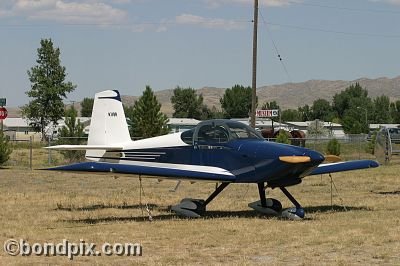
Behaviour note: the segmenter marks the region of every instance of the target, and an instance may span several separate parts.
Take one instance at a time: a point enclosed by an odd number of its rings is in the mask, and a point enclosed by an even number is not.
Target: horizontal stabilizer
[[[370,160],[353,160],[355,161],[350,161],[334,163],[322,164],[320,165],[309,174],[310,175],[326,174],[330,173],[346,171],[362,169],[373,168],[378,167],[379,165],[376,161]]]
[[[46,149],[57,150],[103,150],[110,151],[117,150],[121,150],[124,148],[121,146],[116,146],[98,145],[59,145],[55,146],[45,147]]]

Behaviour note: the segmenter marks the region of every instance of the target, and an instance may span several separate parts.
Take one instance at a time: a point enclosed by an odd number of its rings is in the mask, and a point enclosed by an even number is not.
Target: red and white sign
[[[8,114],[8,112],[6,108],[2,107],[0,107],[0,120],[5,120],[3,119],[7,118]]]
[[[278,117],[279,115],[279,110],[277,109],[273,109],[275,110],[256,110],[256,117]]]

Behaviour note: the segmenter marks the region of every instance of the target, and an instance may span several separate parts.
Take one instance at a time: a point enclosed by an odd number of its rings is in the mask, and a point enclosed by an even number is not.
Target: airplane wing
[[[121,146],[116,146],[98,145],[58,145],[56,146],[44,147],[45,149],[56,150],[104,150],[108,151],[117,150],[121,150],[124,148]]]
[[[378,163],[372,160],[356,160],[352,161],[349,161],[333,163],[323,164],[320,165],[312,171],[309,175],[327,174],[330,173],[346,171],[354,170],[372,168],[377,167],[380,165]]]
[[[47,170],[81,172],[115,173],[124,174],[137,174],[149,176],[172,178],[177,179],[185,179],[203,181],[235,182],[236,176],[230,172],[222,168],[205,166],[199,166],[179,164],[159,163],[155,166],[147,162],[137,162],[133,164],[124,164],[104,162],[85,162],[74,164],[44,169]]]

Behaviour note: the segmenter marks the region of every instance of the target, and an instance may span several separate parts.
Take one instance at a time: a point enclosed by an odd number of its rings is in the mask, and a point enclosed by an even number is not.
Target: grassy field
[[[142,179],[144,193],[141,198],[138,176],[122,176],[116,179],[109,175],[58,173],[38,170],[30,171],[21,166],[0,170],[0,244],[10,238],[27,240],[30,244],[48,242],[61,243],[63,239],[77,243],[82,239],[87,243],[92,242],[100,246],[104,243],[141,243],[144,254],[140,257],[113,256],[89,257],[75,257],[73,261],[79,264],[119,265],[123,264],[174,265],[178,264],[295,265],[344,265],[369,264],[400,265],[400,184],[399,179],[400,163],[374,169],[334,174],[333,179],[339,192],[333,191],[333,206],[331,205],[330,180],[327,175],[306,177],[301,185],[288,188],[306,209],[306,219],[302,221],[290,221],[260,215],[247,207],[247,203],[258,200],[256,185],[231,185],[209,205],[206,217],[199,219],[180,218],[169,211],[169,206],[177,203],[184,197],[205,198],[215,189],[215,184],[183,182],[177,192],[170,192],[177,182],[167,180],[159,182],[155,179]],[[2,249],[0,256],[0,265],[63,264],[71,263],[67,257],[21,256],[9,256]],[[285,208],[293,206],[279,190],[269,190],[269,196],[280,200]],[[46,163],[46,153],[40,154],[35,151],[34,167]],[[140,201],[150,206],[153,222],[149,221],[147,213],[141,209]],[[19,157],[13,154],[14,161]]]

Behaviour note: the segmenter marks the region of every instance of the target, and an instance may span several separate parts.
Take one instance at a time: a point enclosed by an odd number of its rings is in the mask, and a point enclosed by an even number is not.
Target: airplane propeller
[[[279,159],[281,161],[294,164],[300,163],[304,163],[311,162],[311,158],[308,156],[280,156]]]
[[[338,156],[334,155],[325,155],[325,157],[324,155],[325,159],[323,163],[334,163],[342,161],[342,158]]]

